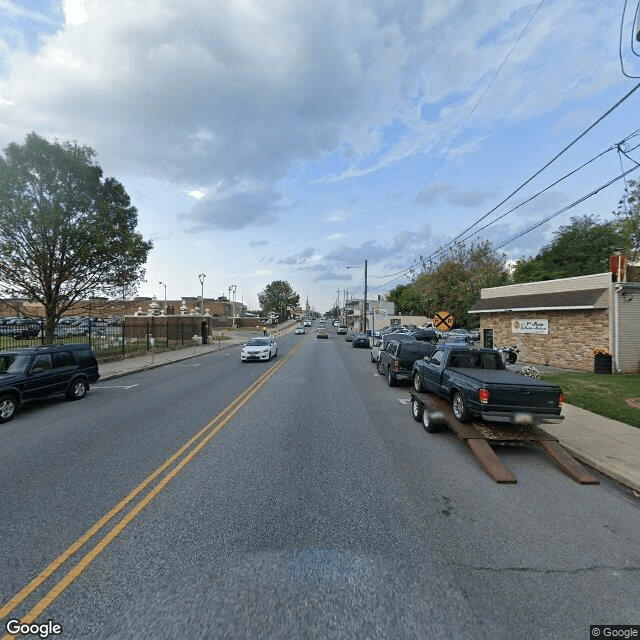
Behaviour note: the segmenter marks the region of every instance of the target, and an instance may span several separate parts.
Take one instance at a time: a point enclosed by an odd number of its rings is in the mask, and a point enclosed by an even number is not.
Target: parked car
[[[34,347],[22,347],[0,352],[0,423],[8,422],[14,417],[16,409],[23,403],[31,400],[64,394],[69,400],[79,400],[85,396],[91,384],[99,379],[98,365],[94,352],[88,344],[68,344]]]
[[[370,338],[365,334],[359,333],[354,335],[352,342],[352,347],[357,348],[370,348]]]
[[[356,332],[352,331],[347,331],[347,332],[345,335],[345,341],[352,342],[356,334]]]
[[[328,332],[326,327],[318,327],[316,334],[317,338],[321,338],[328,339]]]
[[[413,376],[413,366],[415,361],[426,356],[431,356],[436,350],[434,343],[414,340],[414,341],[391,340],[380,354],[377,366],[378,371],[381,375],[386,377],[389,386],[395,386],[400,380],[411,381]]]
[[[545,422],[558,422],[562,420],[561,407],[565,400],[562,390],[556,385],[517,374],[506,370],[501,355],[497,350],[485,348],[474,349],[462,344],[452,344],[438,347],[431,357],[415,361],[413,368],[413,382],[415,390],[432,392],[451,401],[455,418],[464,423],[476,416],[487,420],[515,423],[526,421]]]
[[[371,349],[371,361],[377,363],[381,353],[386,347],[391,340],[406,341],[415,341],[416,339],[413,335],[401,333],[400,334],[390,333],[383,334],[379,340],[375,340]]]
[[[253,338],[246,343],[241,350],[240,356],[241,362],[254,361],[261,361],[263,360],[270,361],[272,357],[277,357],[277,343],[274,338],[266,336]]]

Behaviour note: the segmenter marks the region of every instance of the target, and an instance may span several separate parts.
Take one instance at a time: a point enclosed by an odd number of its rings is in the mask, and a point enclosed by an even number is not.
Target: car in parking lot
[[[266,336],[253,338],[246,343],[241,350],[240,356],[241,362],[256,361],[270,361],[272,357],[277,356],[277,343],[274,338]]]
[[[9,422],[14,416],[16,410],[23,402],[63,394],[70,400],[79,400],[85,396],[91,384],[100,379],[98,365],[94,352],[87,343],[79,344],[54,345],[34,347],[22,347],[0,352],[0,423]]]

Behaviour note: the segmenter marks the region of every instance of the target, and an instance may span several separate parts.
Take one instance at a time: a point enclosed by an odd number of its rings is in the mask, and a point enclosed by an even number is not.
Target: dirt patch
[[[625,399],[626,404],[633,408],[638,409],[640,410],[640,398],[627,398],[629,399]]]

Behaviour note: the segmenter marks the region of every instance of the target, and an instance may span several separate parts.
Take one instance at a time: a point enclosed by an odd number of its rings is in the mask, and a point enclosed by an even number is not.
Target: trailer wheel
[[[421,380],[418,372],[414,372],[413,380],[413,384],[414,388],[417,392],[424,392],[425,388]]]
[[[464,396],[460,391],[456,391],[453,396],[452,400],[453,412],[455,417],[461,422],[467,422],[469,419],[469,413],[467,404],[466,400]]]
[[[434,433],[440,430],[440,426],[433,421],[432,416],[429,410],[425,409],[422,416],[422,420],[425,431],[429,433]]]
[[[507,359],[510,364],[515,364],[517,360],[517,354],[514,352],[509,352],[507,356]]]
[[[423,417],[423,408],[420,402],[416,398],[412,398],[412,413],[414,420],[418,422],[422,421]]]

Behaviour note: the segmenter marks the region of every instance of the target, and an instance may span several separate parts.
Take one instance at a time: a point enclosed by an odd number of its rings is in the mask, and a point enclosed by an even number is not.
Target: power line
[[[476,102],[460,128],[449,144],[447,148],[429,177],[410,205],[407,211],[396,228],[396,232],[402,227],[407,217],[418,201],[446,158],[465,128],[486,94],[494,82],[516,47],[524,35],[530,24],[533,20],[544,3],[545,0],[541,0],[503,60]],[[384,248],[388,247],[391,240],[390,238]]]

